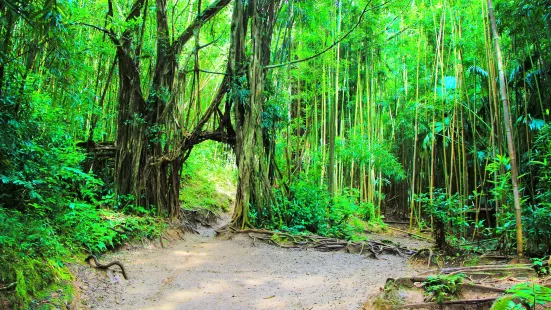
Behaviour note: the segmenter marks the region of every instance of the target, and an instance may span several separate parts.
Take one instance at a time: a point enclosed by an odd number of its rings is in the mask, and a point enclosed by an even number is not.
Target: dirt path
[[[118,260],[124,263],[130,279],[125,281],[119,273],[101,271],[84,266],[74,266],[81,289],[83,308],[102,309],[329,309],[359,309],[370,295],[378,291],[384,284],[387,278],[412,275],[418,272],[407,266],[405,259],[387,254],[381,261],[357,255],[337,252],[326,253],[313,250],[285,249],[259,242],[255,245],[247,235],[237,235],[228,241],[214,238],[211,230],[204,230],[201,235],[186,235],[184,240],[174,241],[163,248],[137,248],[120,251],[101,260],[105,262]]]

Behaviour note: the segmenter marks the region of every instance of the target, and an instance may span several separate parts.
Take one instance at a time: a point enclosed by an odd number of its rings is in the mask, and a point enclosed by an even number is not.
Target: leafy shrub
[[[549,266],[548,261],[550,261],[551,261],[551,258],[547,261],[542,258],[531,258],[532,264],[532,268],[534,268],[539,276],[542,277],[547,276],[551,274],[551,266]]]
[[[544,255],[551,252],[551,227],[551,203],[543,202],[535,206],[531,204],[523,206],[523,214],[522,218],[523,226],[523,233],[527,241],[526,248],[527,252],[533,255]],[[512,218],[510,224],[514,223]]]
[[[551,303],[551,290],[550,288],[533,283],[526,282],[515,285],[507,291],[507,295],[500,298],[494,303],[491,309],[496,310],[530,309],[536,309],[536,305],[544,305],[548,310]]]
[[[435,301],[439,303],[456,298],[459,293],[461,289],[461,284],[466,274],[459,273],[454,275],[436,276],[429,276],[427,281],[423,282],[426,292],[430,294],[431,300]]]
[[[84,156],[75,150],[66,137],[60,136],[63,132],[55,127],[49,135],[37,135],[48,128],[40,118],[33,118],[20,123],[14,119],[8,120],[6,114],[0,113],[0,123],[9,124],[5,127],[0,126],[0,197],[0,283],[17,283],[12,298],[18,308],[27,308],[34,298],[61,285],[65,291],[70,291],[71,274],[62,264],[82,252],[99,253],[116,246],[135,235],[150,236],[158,235],[163,228],[162,222],[148,217],[128,216],[115,210],[124,203],[124,199],[99,199],[97,193],[102,184],[94,175],[82,171],[79,165]],[[126,206],[119,211],[136,213],[139,208]],[[113,210],[97,208],[101,205],[108,206]]]
[[[415,200],[423,205],[425,210],[434,220],[434,233],[436,242],[439,247],[446,247],[448,243],[457,244],[462,237],[466,236],[469,227],[475,225],[474,221],[470,220],[466,217],[466,213],[469,211],[470,207],[464,204],[462,199],[456,194],[452,195],[448,197],[444,190],[440,189],[434,189],[431,201],[429,193],[424,193],[416,195]]]
[[[363,232],[366,221],[374,221],[374,210],[371,204],[358,202],[359,193],[355,190],[347,189],[341,193],[336,194],[332,202],[326,188],[322,187],[310,178],[299,178],[289,186],[289,196],[281,188],[275,189],[276,203],[270,210],[264,209],[266,213],[259,217],[255,210],[251,210],[250,219],[254,225],[274,229],[280,229],[297,233],[308,232],[333,237],[351,239],[357,233]],[[259,218],[268,219],[260,222]]]
[[[533,151],[534,157],[530,163],[532,170],[536,172],[537,177],[536,194],[535,200],[523,206],[523,233],[525,234],[527,242],[527,251],[535,255],[543,255],[551,252],[551,240],[549,237],[551,234],[551,142],[551,125],[545,124],[539,132]]]

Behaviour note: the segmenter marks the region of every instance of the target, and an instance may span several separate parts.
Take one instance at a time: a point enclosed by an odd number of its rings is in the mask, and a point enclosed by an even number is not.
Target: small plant
[[[465,276],[465,274],[460,273],[458,274],[442,276],[432,276],[428,277],[427,281],[423,282],[426,291],[430,296],[430,300],[435,301],[439,303],[456,298],[459,293],[461,289],[461,284]]]
[[[438,248],[446,252],[452,253],[451,245],[456,245],[461,237],[466,236],[469,228],[473,225],[473,221],[469,221],[466,215],[470,210],[469,206],[463,203],[464,199],[456,194],[448,196],[444,189],[437,188],[433,190],[432,200],[429,194],[425,193],[420,194],[415,197],[416,201],[423,204],[426,211],[433,219],[434,224],[433,233]]]
[[[543,305],[547,310],[551,302],[551,289],[534,283],[526,282],[515,285],[507,291],[508,295],[500,298],[495,302],[491,309],[492,310],[504,310],[527,309],[536,309],[536,305]]]
[[[551,274],[550,266],[549,266],[547,261],[543,258],[532,258],[532,266],[536,271],[538,275],[538,276],[542,277],[547,276]]]

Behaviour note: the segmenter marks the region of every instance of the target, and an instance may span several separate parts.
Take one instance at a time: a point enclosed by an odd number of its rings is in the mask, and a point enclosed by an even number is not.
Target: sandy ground
[[[124,263],[129,279],[124,281],[120,272],[97,270],[84,265],[73,266],[81,292],[81,307],[95,309],[356,309],[361,308],[370,295],[378,292],[387,279],[415,274],[419,272],[408,266],[404,258],[387,254],[381,260],[340,252],[321,252],[310,249],[285,249],[253,240],[246,235],[235,235],[232,239],[224,240],[214,237],[213,229],[203,229],[200,235],[185,235],[183,241],[177,237],[163,243],[165,248],[150,246],[131,247],[100,259],[104,263],[116,260]]]

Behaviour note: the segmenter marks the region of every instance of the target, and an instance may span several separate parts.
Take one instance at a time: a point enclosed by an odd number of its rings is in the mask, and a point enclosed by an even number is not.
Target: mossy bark
[[[208,7],[171,43],[167,19],[167,0],[156,0],[156,23],[157,51],[153,76],[146,100],[142,92],[139,59],[141,47],[141,40],[136,38],[140,35],[139,28],[131,28],[125,31],[119,40],[113,32],[109,35],[116,45],[119,62],[119,71],[118,124],[116,144],[117,148],[115,171],[116,190],[119,195],[133,195],[137,205],[156,209],[156,214],[165,214],[170,217],[180,216],[179,195],[180,181],[179,172],[183,162],[193,145],[202,141],[197,135],[193,135],[193,139],[182,137],[172,131],[174,118],[170,117],[170,102],[174,88],[177,59],[183,47],[193,36],[196,31],[228,4],[231,0],[218,0]],[[136,0],[126,21],[136,20],[146,11],[145,0]],[[205,122],[201,121],[192,132],[200,131]],[[200,119],[208,119],[209,114]],[[208,109],[210,114],[215,109]]]
[[[250,224],[248,216],[251,208],[255,208],[259,221],[264,216],[269,216],[269,210],[273,201],[272,183],[269,177],[270,166],[272,162],[270,156],[270,138],[262,127],[262,119],[266,97],[265,93],[266,71],[264,67],[269,64],[271,40],[275,21],[275,12],[280,1],[255,0],[251,1],[236,0],[234,6],[232,29],[232,46],[230,54],[230,63],[232,78],[232,95],[233,106],[236,123],[236,140],[235,151],[239,174],[235,209],[231,225],[242,228]],[[247,26],[250,21],[250,56],[246,57],[244,52],[247,32]]]

